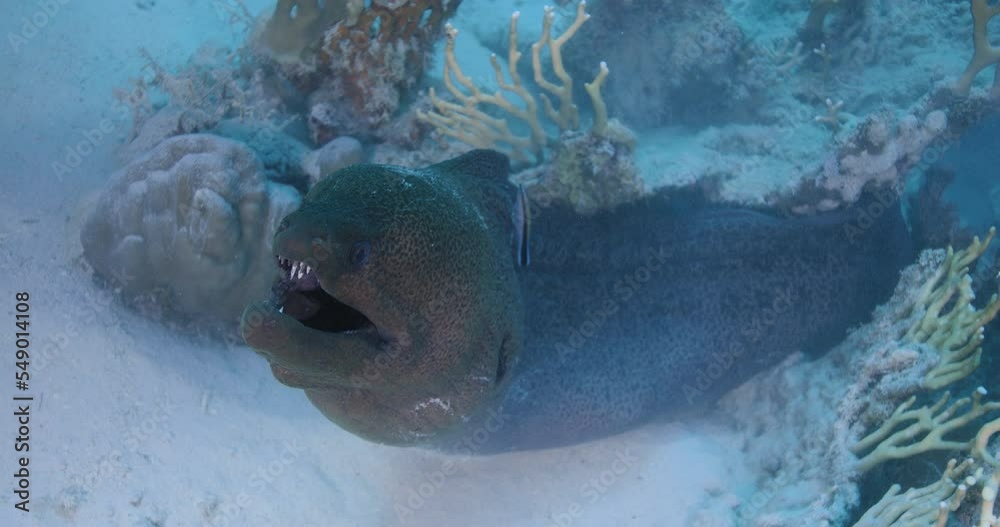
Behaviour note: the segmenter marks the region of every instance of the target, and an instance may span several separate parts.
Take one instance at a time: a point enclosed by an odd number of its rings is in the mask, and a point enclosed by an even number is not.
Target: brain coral
[[[165,302],[173,311],[223,321],[235,321],[246,303],[268,291],[275,267],[271,259],[271,237],[279,221],[299,205],[301,197],[292,187],[268,180],[256,155],[242,143],[207,134],[180,135],[166,140],[113,175],[110,182],[82,229],[81,238],[85,257],[98,275],[112,282],[128,298],[150,297]]]

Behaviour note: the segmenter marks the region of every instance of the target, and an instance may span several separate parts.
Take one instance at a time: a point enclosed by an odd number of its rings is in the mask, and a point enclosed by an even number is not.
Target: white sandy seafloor
[[[666,424],[579,448],[474,459],[452,458],[416,449],[396,449],[369,444],[345,433],[320,416],[301,393],[276,383],[263,361],[245,347],[182,335],[117,305],[110,293],[95,286],[75,260],[79,253],[76,229],[85,195],[101,188],[112,168],[112,149],[126,129],[110,93],[139,70],[139,45],[170,66],[185,59],[199,42],[228,39],[231,31],[205,0],[148,0],[149,11],[128,3],[59,0],[59,10],[15,53],[5,36],[0,46],[2,123],[0,157],[0,312],[6,320],[0,338],[11,341],[15,290],[31,292],[31,348],[30,514],[14,509],[15,438],[13,360],[6,343],[0,368],[0,526],[108,526],[287,525],[362,526],[417,525],[690,525],[713,508],[732,509],[755,490],[753,476],[740,465],[734,434],[707,423]],[[50,166],[105,118],[113,119],[113,133],[97,139],[71,174],[56,179]],[[21,31],[22,19],[39,11],[37,3],[3,0],[2,34]]]

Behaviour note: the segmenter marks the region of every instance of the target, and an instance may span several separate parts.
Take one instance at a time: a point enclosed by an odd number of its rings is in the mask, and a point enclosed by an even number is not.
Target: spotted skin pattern
[[[722,394],[795,351],[819,352],[833,344],[892,292],[899,270],[911,255],[899,208],[891,204],[866,230],[851,229],[860,214],[858,208],[807,218],[784,218],[758,211],[702,205],[660,193],[616,209],[584,217],[557,205],[531,209],[531,265],[517,266],[516,188],[508,182],[509,160],[494,151],[476,151],[418,171],[382,165],[349,166],[321,181],[306,197],[301,208],[286,218],[273,243],[279,257],[311,262],[324,292],[365,315],[374,326],[353,332],[319,332],[280,312],[273,301],[249,305],[240,324],[246,342],[269,361],[278,381],[302,389],[326,417],[351,432],[376,442],[486,453],[562,446],[615,434],[660,417],[678,416],[705,408]],[[371,258],[362,268],[351,265],[350,248],[361,240],[371,243]]]

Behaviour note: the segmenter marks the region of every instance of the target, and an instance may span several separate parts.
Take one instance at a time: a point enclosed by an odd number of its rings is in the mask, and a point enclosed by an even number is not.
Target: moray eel
[[[285,385],[304,389],[310,401],[332,422],[370,441],[396,445],[418,445],[477,454],[568,445],[619,433],[659,417],[674,417],[705,408],[727,391],[797,350],[822,350],[836,342],[890,294],[910,253],[905,225],[895,200],[869,198],[852,209],[806,218],[784,218],[758,211],[703,205],[658,192],[627,206],[585,217],[557,205],[534,209],[530,221],[531,264],[525,267],[528,218],[521,191],[508,181],[509,160],[497,152],[480,150],[422,169],[369,164],[345,168],[319,182],[280,226],[272,244],[281,273],[272,299],[246,307],[240,329],[247,344],[269,361],[273,375]]]

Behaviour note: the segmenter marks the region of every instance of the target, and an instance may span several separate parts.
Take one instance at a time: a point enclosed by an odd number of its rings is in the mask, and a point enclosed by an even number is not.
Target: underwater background
[[[999,260],[988,243],[990,227],[1000,221],[999,49],[990,44],[989,21],[1000,9],[984,0],[594,0],[586,4],[468,0],[384,0],[311,3],[267,0],[2,1],[0,169],[0,265],[11,342],[17,291],[32,295],[30,513],[19,494],[16,405],[4,402],[0,525],[191,526],[261,525],[830,526],[996,525],[1000,418],[997,310]],[[873,199],[850,226],[865,231],[893,206],[904,209],[914,247],[891,297],[833,347],[801,349],[735,388],[702,413],[658,419],[628,432],[563,448],[484,456],[375,445],[331,425],[298,391],[282,386],[239,336],[235,324],[245,305],[268,294],[274,271],[270,240],[282,217],[296,209],[308,189],[337,168],[364,161],[422,168],[474,148],[497,148],[512,157],[513,176],[534,203],[557,203],[584,217],[621,207],[656,192],[673,197],[680,211],[691,201],[753,209],[789,219],[818,216]],[[530,48],[550,25],[561,59],[543,45],[536,60]],[[510,90],[499,106],[484,103],[504,84],[530,96],[534,110]],[[18,372],[14,346],[5,344],[3,378]],[[512,32],[516,35],[518,81],[510,77]],[[4,395],[19,395],[11,378]]]

